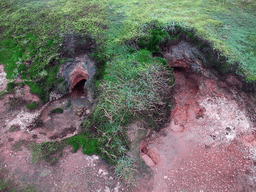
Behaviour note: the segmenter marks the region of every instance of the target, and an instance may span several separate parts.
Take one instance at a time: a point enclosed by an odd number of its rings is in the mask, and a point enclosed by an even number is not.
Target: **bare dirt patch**
[[[58,162],[53,166],[48,162],[41,160],[35,162],[28,145],[35,142],[40,143],[47,141],[59,141],[64,138],[77,134],[79,126],[82,121],[83,115],[87,115],[91,112],[87,107],[87,93],[82,91],[78,94],[74,95],[67,95],[61,98],[57,95],[57,100],[53,100],[41,108],[32,110],[27,110],[25,104],[32,101],[36,102],[39,100],[37,96],[30,93],[28,85],[23,87],[17,87],[13,93],[4,95],[0,101],[0,128],[0,168],[7,170],[4,174],[5,179],[12,178],[19,185],[35,184],[37,191],[116,191],[127,191],[124,184],[115,176],[113,168],[102,161],[96,155],[90,156],[83,154],[79,149],[77,153],[73,153],[73,147],[68,147],[64,148],[62,155]],[[6,108],[10,97],[14,97],[19,98],[19,95],[23,102],[11,109]],[[32,121],[35,116],[37,121]],[[53,112],[56,109],[63,109]]]
[[[170,52],[165,53],[168,62],[171,67],[174,67],[175,75],[174,97],[175,103],[172,110],[169,125],[160,132],[153,135],[141,142],[141,155],[147,165],[151,167],[154,173],[153,186],[152,191],[255,191],[256,185],[255,148],[256,148],[254,131],[256,125],[252,122],[246,105],[248,98],[241,90],[236,89],[235,84],[239,83],[231,76],[227,78],[227,82],[222,82],[210,71],[203,68],[199,60],[193,59],[191,50],[196,51],[185,42],[182,42],[170,48]]]

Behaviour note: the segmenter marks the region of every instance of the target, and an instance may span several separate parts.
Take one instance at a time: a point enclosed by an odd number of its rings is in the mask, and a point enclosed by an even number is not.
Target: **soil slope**
[[[248,100],[245,93],[237,89],[235,85],[240,82],[234,76],[229,75],[225,82],[220,81],[210,70],[203,69],[201,62],[196,59],[192,59],[190,45],[185,42],[181,42],[174,46],[170,47],[170,52],[164,53],[169,65],[174,68],[175,74],[174,99],[175,104],[173,107],[169,125],[160,132],[152,135],[141,143],[141,151],[142,157],[154,172],[153,187],[152,191],[160,192],[175,191],[256,191],[256,155],[255,151],[256,145],[255,125],[250,119],[246,104]]]

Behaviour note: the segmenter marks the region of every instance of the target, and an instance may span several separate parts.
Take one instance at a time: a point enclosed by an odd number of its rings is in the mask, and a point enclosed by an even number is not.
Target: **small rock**
[[[170,124],[170,126],[172,130],[172,131],[177,132],[182,132],[184,130],[184,126],[182,124],[178,124],[180,123],[175,119],[173,119]]]
[[[100,158],[98,156],[94,155],[92,156],[93,160],[98,160]]]
[[[116,187],[114,188],[114,192],[118,192],[120,187],[120,183],[118,182]]]
[[[155,163],[153,161],[148,155],[144,154],[141,156],[142,158],[149,167],[151,167],[155,166]]]
[[[111,176],[107,179],[110,181],[114,180],[113,179],[113,177]]]
[[[86,108],[85,115],[89,115],[90,111],[91,110],[87,109]]]
[[[78,107],[76,111],[76,115],[81,116],[83,115],[81,114],[83,114],[85,110],[84,106],[79,106],[81,107]]]
[[[98,173],[100,176],[100,173],[103,177],[104,176],[108,175],[108,172],[101,169],[99,169]]]

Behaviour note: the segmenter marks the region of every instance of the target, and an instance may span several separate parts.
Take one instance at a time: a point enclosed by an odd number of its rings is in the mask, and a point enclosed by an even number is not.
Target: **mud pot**
[[[175,76],[175,85],[173,91],[173,100],[175,104],[172,107],[169,125],[159,132],[152,135],[140,143],[141,158],[151,167],[154,173],[154,179],[152,179],[152,187],[151,191],[159,192],[202,191],[256,191],[256,143],[255,124],[252,120],[255,114],[250,114],[249,109],[255,109],[255,105],[251,103],[249,108],[248,102],[250,100],[244,92],[236,88],[239,83],[238,79],[233,75],[228,75],[224,81],[219,80],[217,76],[209,70],[203,68],[200,60],[196,59],[193,53],[199,53],[197,49],[186,42],[182,41],[174,45],[171,45],[168,52],[163,54],[171,68],[174,68]]]

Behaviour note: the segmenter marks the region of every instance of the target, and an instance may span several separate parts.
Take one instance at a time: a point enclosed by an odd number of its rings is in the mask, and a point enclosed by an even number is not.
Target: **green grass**
[[[149,0],[141,2],[136,0],[130,1],[122,1],[114,0],[111,7],[115,7],[116,11],[115,11],[119,16],[125,13],[123,25],[125,26],[126,34],[121,34],[116,36],[115,41],[129,40],[134,37],[143,35],[143,31],[146,26],[145,24],[153,20],[156,20],[163,24],[172,24],[172,22],[179,22],[189,28],[196,28],[196,35],[197,35],[213,43],[214,48],[222,52],[223,56],[228,57],[228,63],[223,68],[224,72],[236,62],[240,63],[239,72],[246,75],[248,81],[253,82],[256,74],[254,62],[256,58],[254,53],[255,41],[255,17],[256,1],[230,0],[197,0],[191,1],[186,0],[180,1],[176,0],[172,1],[165,0],[159,1],[155,1]],[[220,30],[229,35],[227,40],[220,38]],[[230,26],[230,25],[234,26],[227,30],[223,29],[223,26]],[[234,21],[235,18],[238,21]]]
[[[17,85],[13,82],[8,82],[7,85],[6,90],[9,92],[13,91]]]
[[[67,144],[65,140],[59,142],[58,141],[50,142],[36,143],[32,143],[28,145],[29,148],[32,152],[32,162],[37,163],[41,160],[43,159],[44,160],[52,165],[55,165],[58,161],[58,159],[62,156],[62,152],[65,146],[67,146]]]
[[[117,164],[115,168],[115,171],[118,177],[123,179],[125,181],[128,186],[135,186],[136,182],[135,176],[135,172],[137,171],[133,164],[134,164],[134,160],[132,158],[125,156],[124,156],[119,159],[118,158]]]
[[[16,142],[15,142],[12,147],[12,150],[17,151],[21,151],[22,150],[21,146],[25,143],[25,140],[20,140]]]
[[[32,103],[27,104],[26,107],[28,109],[34,109],[38,108],[38,105],[37,104],[32,102]]]
[[[255,67],[256,59],[256,52],[255,48],[256,42],[256,22],[255,24],[256,17],[256,13],[251,11],[245,10],[241,10],[237,8],[229,8],[233,11],[229,13],[217,12],[213,12],[212,17],[221,21],[223,23],[219,26],[214,28],[210,25],[209,26],[210,34],[216,38],[225,42],[230,48],[226,53],[229,57],[229,63],[231,64],[237,61],[240,63],[240,74],[246,74],[247,78],[246,78],[249,82],[256,80],[256,65]]]
[[[63,109],[59,108],[58,108],[51,110],[51,113],[55,113],[62,114],[63,113]]]
[[[247,80],[253,80],[255,74],[253,65],[255,57],[253,48],[255,44],[255,34],[252,32],[247,32],[247,37],[243,38],[242,42],[243,46],[236,47],[236,41],[240,41],[243,31],[247,30],[246,26],[251,23],[248,19],[254,21],[255,15],[252,11],[256,7],[255,2],[244,1],[240,0],[214,0],[206,1],[202,0],[186,1],[154,1],[148,0],[141,2],[136,0],[125,2],[115,0],[111,1],[102,0],[96,2],[92,1],[81,2],[70,0],[43,1],[27,1],[25,2],[18,0],[7,1],[1,0],[1,37],[0,62],[4,63],[8,79],[14,79],[20,76],[28,83],[31,88],[33,93],[38,93],[45,102],[48,100],[48,95],[41,89],[42,85],[48,91],[54,87],[56,73],[49,74],[45,70],[55,66],[59,62],[58,51],[62,42],[64,35],[76,31],[85,34],[89,34],[99,42],[108,41],[112,41],[116,43],[143,35],[143,29],[146,23],[156,20],[163,24],[167,24],[173,21],[180,22],[191,28],[195,27],[199,35],[213,42],[214,46],[230,58],[229,63],[239,59],[246,71],[244,71],[248,76]],[[226,21],[230,13],[233,18],[238,14],[242,17],[247,18],[243,27],[236,23],[231,35],[227,42],[209,33],[209,27],[215,30],[224,24],[230,25]],[[122,25],[125,30],[113,33],[109,30],[106,30],[117,15],[122,22],[115,20],[116,25]],[[108,31],[107,38],[103,39],[103,34]],[[249,50],[244,53],[244,46],[247,46]],[[242,56],[238,58],[233,57],[238,54]],[[42,83],[45,79],[49,79],[46,83]],[[32,62],[29,65],[26,61]]]
[[[15,132],[19,130],[20,130],[20,126],[18,125],[11,125],[9,129],[9,132]]]
[[[160,53],[159,44],[177,39],[182,32],[200,48],[204,49],[204,44],[194,38],[198,36],[211,43],[214,49],[221,52],[218,60],[207,56],[211,66],[217,68],[223,73],[232,70],[235,63],[239,63],[238,72],[246,75],[247,81],[252,82],[256,80],[255,62],[256,56],[255,12],[256,2],[237,0],[171,0],[150,0],[140,1],[136,0],[126,1],[112,0],[86,1],[64,0],[48,0],[44,1],[28,0],[24,1],[18,0],[0,0],[0,63],[4,64],[9,82],[7,90],[11,91],[15,89],[14,80],[21,76],[23,83],[29,84],[32,93],[36,93],[45,104],[49,99],[49,91],[54,89],[64,80],[56,77],[61,63],[68,61],[60,55],[70,55],[74,50],[66,50],[65,43],[66,36],[75,33],[80,40],[84,38],[92,40],[96,46],[89,55],[94,58],[97,70],[93,80],[95,110],[83,121],[81,133],[62,142],[48,142],[41,144],[35,144],[31,146],[34,162],[43,159],[54,164],[59,157],[63,148],[67,144],[72,145],[76,152],[80,146],[85,154],[95,154],[99,155],[108,162],[116,165],[118,176],[122,176],[123,166],[130,167],[129,160],[125,159],[126,153],[131,149],[127,137],[127,126],[134,120],[141,119],[147,122],[146,127],[156,130],[161,129],[169,116],[170,110],[169,95],[168,91],[173,85],[173,71],[168,68],[165,60],[157,57],[152,57],[152,53]],[[123,171],[123,178],[130,178],[130,172]],[[1,96],[7,91],[0,93]]]
[[[9,1],[1,0],[0,15],[1,22],[0,27],[0,63],[4,64],[8,80],[14,80],[18,77],[22,77],[25,83],[29,85],[32,93],[37,93],[44,102],[48,102],[49,98],[48,92],[62,81],[56,77],[58,71],[60,60],[58,52],[63,41],[64,35],[76,31],[82,33],[86,33],[92,36],[98,36],[100,32],[105,27],[104,22],[104,15],[103,13],[104,5],[99,5],[88,1],[83,3],[79,3],[75,1],[67,1],[63,0],[51,1],[28,1],[24,2],[19,0],[13,0]],[[50,4],[50,8],[46,6]]]
[[[166,66],[166,61],[160,58],[152,58],[152,52],[159,52],[158,44],[163,41],[168,41],[169,34],[159,29],[155,29],[146,37],[147,41],[144,42],[143,49],[137,50],[125,43],[112,45],[106,50],[106,57],[111,57],[112,59],[106,63],[104,74],[105,74],[96,87],[96,93],[100,93],[98,96],[98,101],[95,111],[84,120],[83,125],[83,130],[84,134],[77,135],[69,139],[69,144],[73,145],[75,152],[81,146],[85,154],[98,154],[110,164],[117,164],[118,160],[122,157],[129,151],[130,145],[127,136],[125,127],[135,119],[143,119],[149,122],[147,126],[156,130],[161,128],[169,116],[170,108],[168,97],[170,89],[173,84],[173,73],[171,69]],[[120,25],[114,25],[113,28],[120,27],[114,30],[110,26],[109,31],[115,31],[122,34],[122,29]],[[115,46],[115,50],[111,49]],[[162,113],[164,111],[167,113]]]

